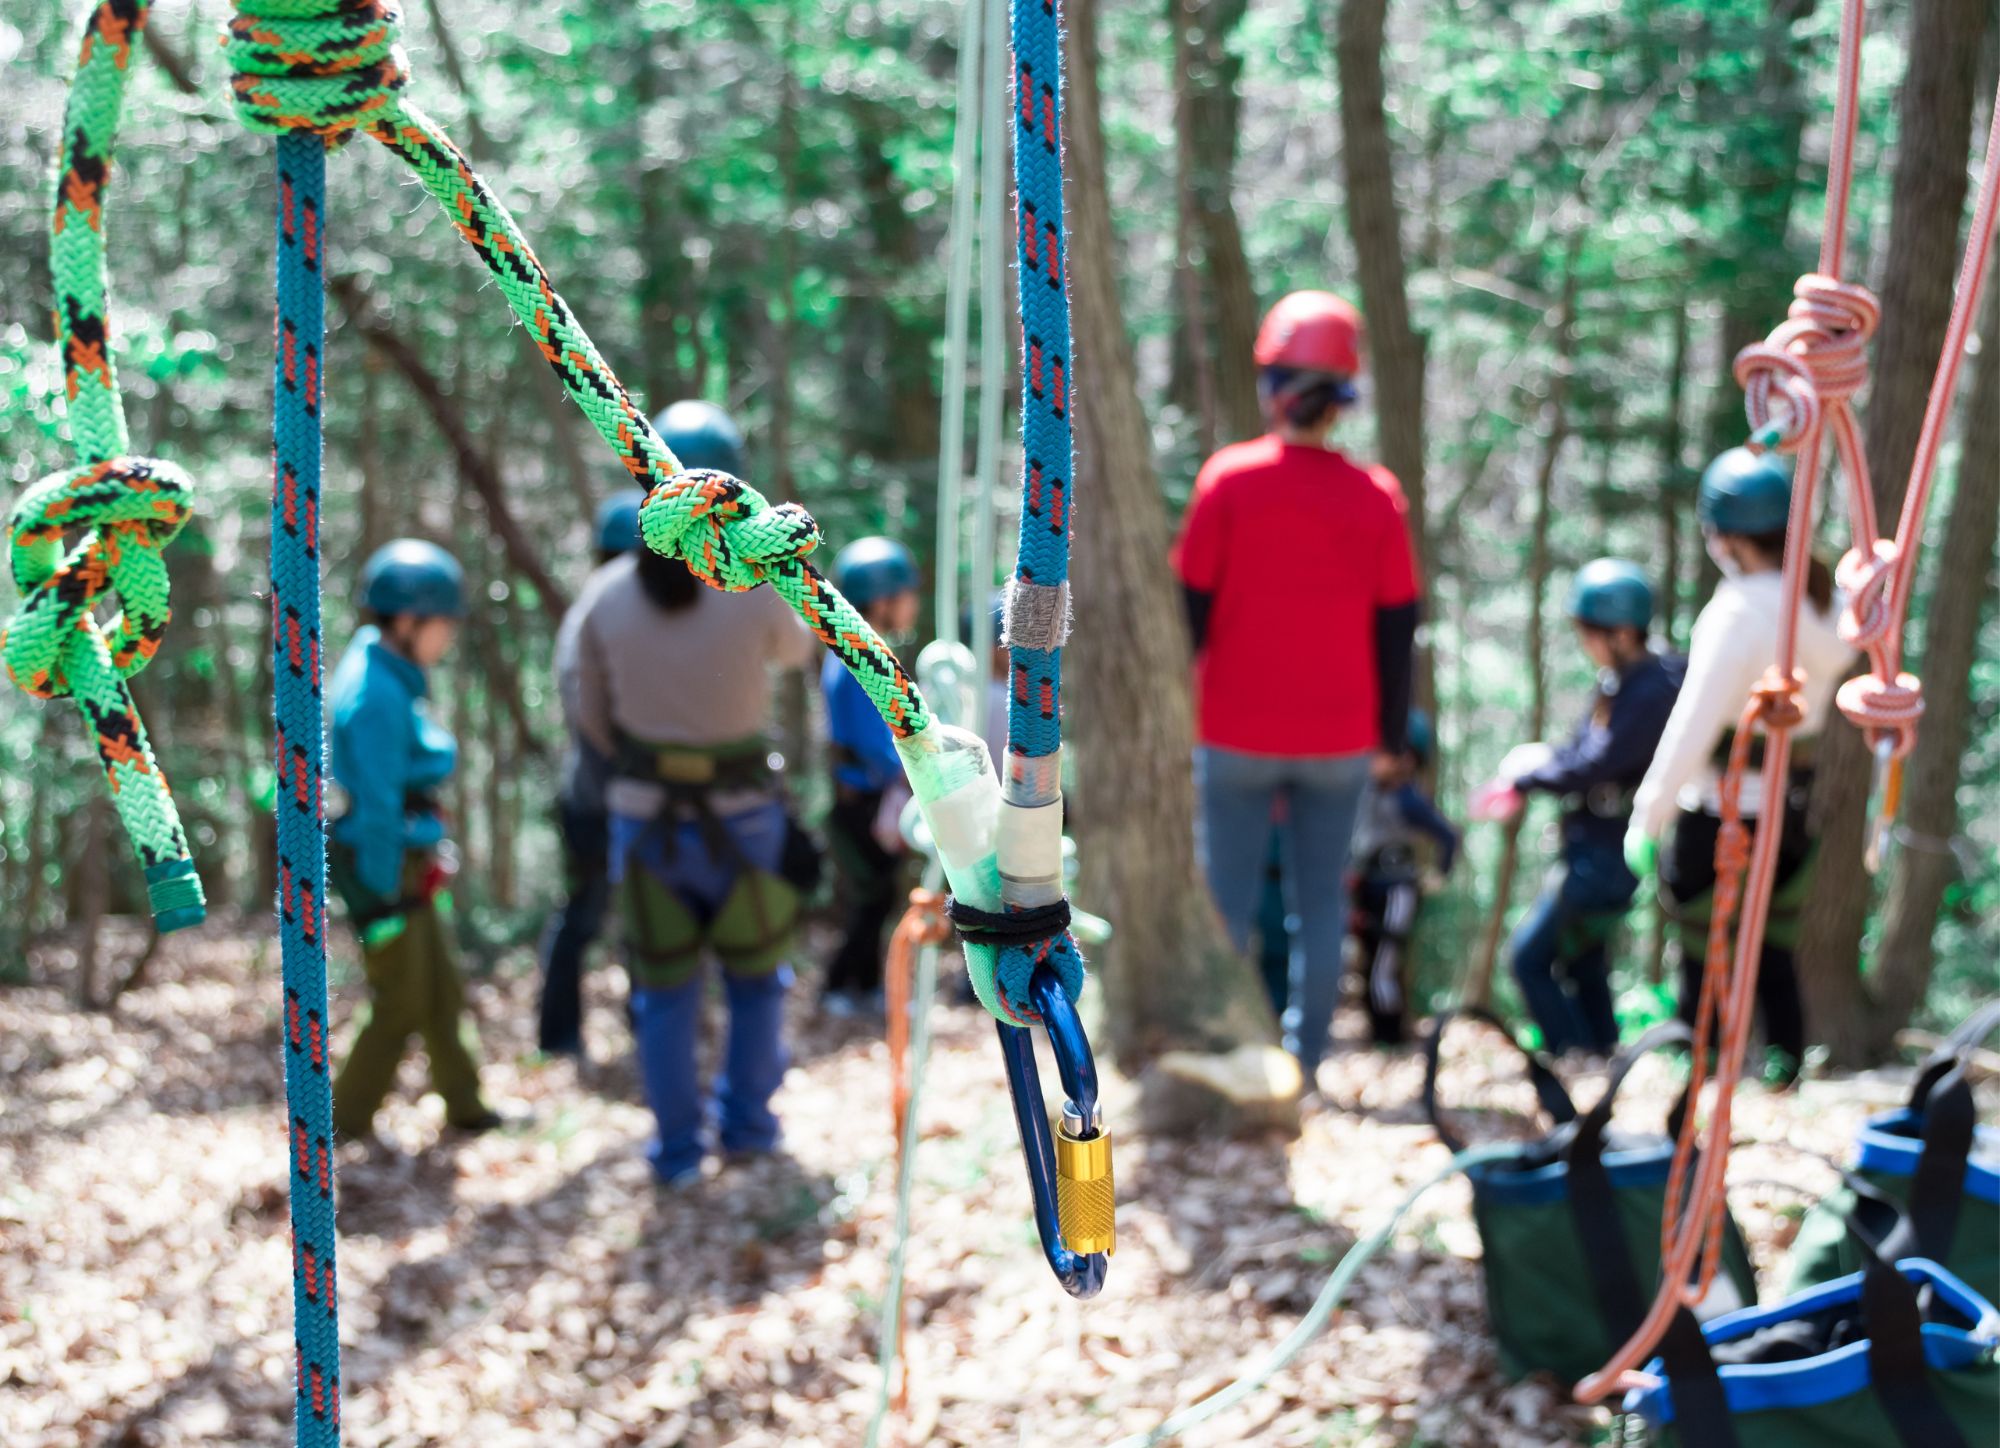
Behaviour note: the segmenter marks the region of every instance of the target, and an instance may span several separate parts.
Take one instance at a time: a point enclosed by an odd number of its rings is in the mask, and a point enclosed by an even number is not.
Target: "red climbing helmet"
[[[1290,293],[1277,302],[1263,319],[1255,344],[1254,359],[1259,367],[1278,367],[1349,377],[1359,372],[1362,320],[1354,306],[1325,291],[1308,290]]]

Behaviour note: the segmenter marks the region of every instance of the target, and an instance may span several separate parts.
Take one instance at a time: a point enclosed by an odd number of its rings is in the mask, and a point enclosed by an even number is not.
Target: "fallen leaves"
[[[355,1445],[592,1448],[858,1444],[876,1400],[879,1308],[892,1241],[894,1199],[886,1050],[863,1028],[813,1018],[807,990],[793,1000],[796,1064],[778,1100],[788,1154],[725,1168],[685,1193],[655,1189],[642,1155],[651,1120],[639,1102],[614,971],[590,978],[593,1069],[529,1060],[534,982],[509,973],[473,986],[489,1089],[531,1113],[526,1127],[470,1141],[448,1139],[414,1061],[383,1120],[386,1150],[342,1150],[340,1267],[346,1436]],[[0,1437],[11,1448],[290,1443],[291,1306],[275,982],[255,973],[249,937],[217,927],[172,942],[115,1017],[75,1013],[58,983],[0,991]],[[1329,1061],[1299,1141],[1162,1141],[1120,1132],[1120,1246],[1104,1296],[1084,1305],[1064,1297],[1042,1265],[992,1030],[974,1009],[940,1006],[908,1266],[910,1418],[900,1441],[925,1444],[1100,1443],[1143,1428],[1227,1384],[1296,1324],[1339,1255],[1441,1157],[1416,1102],[1421,1063],[1350,1042]],[[1186,1443],[1506,1448],[1589,1442],[1605,1421],[1543,1383],[1502,1383],[1487,1343],[1463,1183],[1435,1191],[1322,1336],[1264,1390],[1186,1437]],[[1739,1101],[1741,1215],[1760,1249],[1788,1239],[1803,1189],[1821,1190],[1832,1173],[1789,1142],[1839,1156],[1854,1124],[1894,1083],[1868,1080]],[[1446,1074],[1447,1099],[1476,1103],[1478,1128],[1529,1102],[1504,1051],[1470,1041]],[[1636,1103],[1666,1088],[1643,1072],[1627,1088]]]

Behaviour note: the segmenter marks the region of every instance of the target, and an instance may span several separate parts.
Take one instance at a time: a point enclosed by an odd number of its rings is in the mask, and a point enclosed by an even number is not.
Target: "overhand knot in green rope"
[[[162,551],[191,517],[191,482],[177,466],[156,459],[116,457],[48,476],[27,490],[11,510],[8,523],[11,571],[22,605],[0,633],[0,651],[12,682],[41,698],[73,697],[90,728],[120,810],[141,847],[156,919],[164,931],[201,920],[202,898],[165,785],[123,682],[150,663],[171,617],[168,573]],[[123,608],[115,618],[100,626],[93,611],[114,593]],[[78,540],[65,549],[65,535],[81,529]]]
[[[747,591],[772,580],[787,565],[803,559],[816,548],[822,535],[810,513],[794,502],[772,506],[756,489],[727,473],[706,468],[679,471],[653,489],[641,510],[641,531],[647,545],[656,552],[683,560],[695,575],[712,586],[731,592]]]
[[[71,695],[73,680],[106,663],[121,677],[131,677],[150,663],[170,618],[168,573],[161,551],[191,517],[190,482],[177,466],[155,459],[119,458],[48,476],[23,494],[9,515],[12,578],[25,603],[0,635],[9,677],[21,688],[44,699]],[[100,630],[91,619],[94,607],[115,591],[124,610]],[[67,529],[84,529],[81,538],[65,554],[62,540]]]
[[[409,75],[408,59],[400,44],[401,12],[386,0],[239,0],[231,23],[227,51],[239,120],[251,131],[278,134],[302,130],[341,139],[358,128],[393,115]]]

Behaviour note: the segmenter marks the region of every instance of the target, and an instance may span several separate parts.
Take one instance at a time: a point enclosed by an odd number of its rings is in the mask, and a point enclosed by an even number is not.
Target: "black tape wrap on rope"
[[[1000,948],[1036,946],[1062,937],[1071,925],[1071,905],[1067,898],[1048,905],[1001,912],[987,912],[954,898],[946,901],[946,914],[957,931],[967,942]]]

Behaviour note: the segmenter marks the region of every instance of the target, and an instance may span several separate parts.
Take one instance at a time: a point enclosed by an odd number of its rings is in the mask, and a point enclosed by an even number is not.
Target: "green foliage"
[[[1557,306],[1573,268],[1577,340],[1551,537],[1556,574],[1607,551],[1665,568],[1673,519],[1680,632],[1706,584],[1686,500],[1708,450],[1742,435],[1740,401],[1722,355],[1732,327],[1776,323],[1818,230],[1836,7],[1823,1],[1777,32],[1770,0],[1447,0],[1391,7],[1389,94],[1413,305],[1429,349],[1430,562],[1447,810],[1519,739],[1531,692],[1522,670],[1531,484],[1548,417]],[[931,537],[957,11],[942,0],[799,1],[581,0],[556,7],[442,0],[408,7],[415,97],[469,149],[613,364],[650,410],[684,394],[725,402],[744,422],[758,486],[807,503],[831,540],[884,529],[921,543]],[[211,36],[226,7],[200,0],[153,19],[199,84],[184,95],[150,59],[140,66],[109,202],[114,322],[137,447],[187,467],[200,486],[199,517],[171,551],[179,616],[141,692],[216,898],[262,909],[270,792],[266,597],[271,234],[268,146],[235,125]],[[330,649],[346,642],[352,570],[368,545],[409,530],[452,543],[487,600],[437,691],[468,761],[451,806],[467,844],[466,920],[496,953],[516,939],[555,873],[548,817],[560,736],[543,603],[510,562],[421,400],[336,305],[331,310],[325,548]],[[377,146],[355,142],[331,161],[330,272],[360,282],[366,305],[415,350],[486,455],[553,577],[573,589],[587,570],[589,507],[624,479],[564,406],[471,255]],[[1343,210],[1330,0],[1272,0],[1252,6],[1229,43],[1244,64],[1236,204],[1260,299],[1306,284],[1357,292]],[[81,6],[0,0],[0,44],[10,82],[0,119],[0,467],[12,492],[67,460],[48,324],[47,191]],[[1163,3],[1104,7],[1102,83],[1126,307],[1171,502],[1178,507],[1197,467],[1194,420],[1167,400],[1179,317],[1171,37]],[[79,806],[99,787],[69,727],[12,692],[0,709],[0,917],[16,932],[45,928],[61,915],[60,866],[80,849]],[[1991,982],[2000,823],[1972,807],[1961,846],[1968,873],[1940,930],[1940,1016]],[[1855,265],[1865,271],[1884,231],[1903,21],[1885,10],[1868,52]],[[1426,916],[1425,983],[1447,990],[1478,934],[1498,842],[1475,828],[1460,876]],[[1977,672],[1967,802],[2000,785],[2000,649],[1988,647]],[[1591,671],[1551,617],[1551,728],[1568,726]],[[1693,330],[1678,421],[1668,415],[1674,320],[1685,309]],[[1531,826],[1518,899],[1529,893],[1547,846]],[[1351,445],[1366,453],[1371,423],[1357,416]]]

